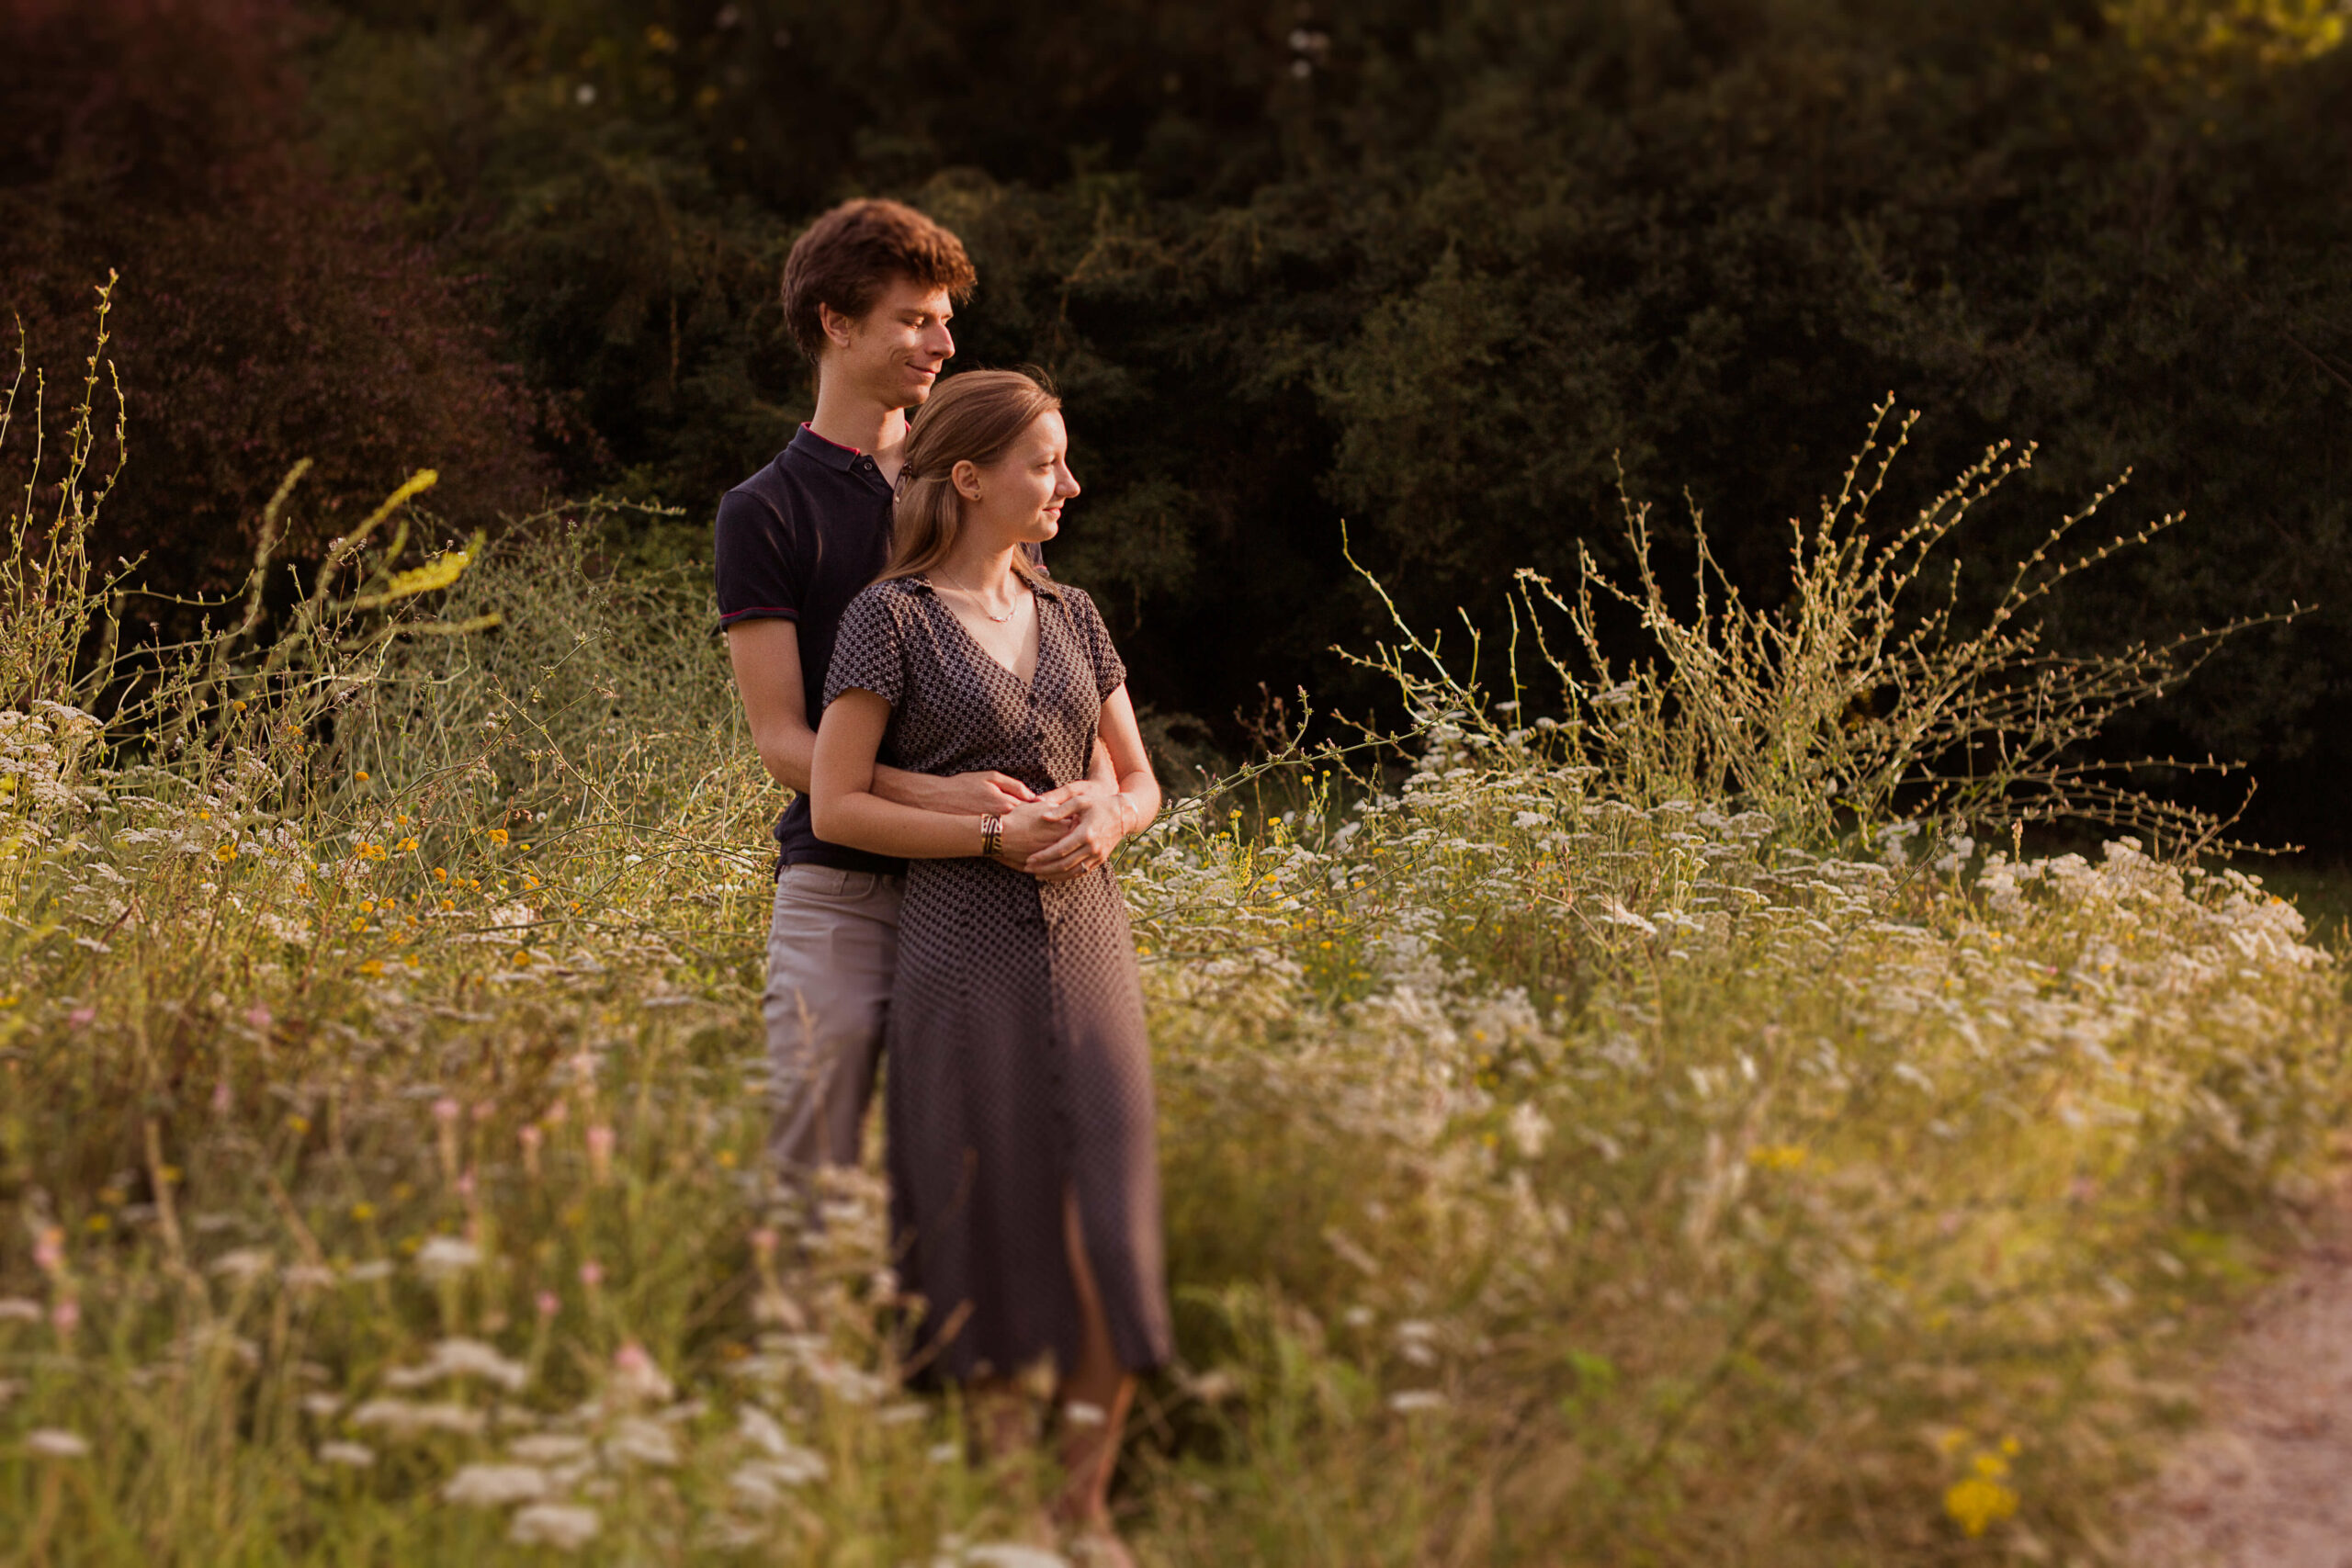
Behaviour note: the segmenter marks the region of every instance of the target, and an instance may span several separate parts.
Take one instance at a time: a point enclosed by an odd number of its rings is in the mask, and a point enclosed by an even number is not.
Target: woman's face
[[[997,461],[985,467],[958,463],[955,479],[968,505],[967,525],[999,547],[1023,542],[1045,542],[1057,536],[1063,503],[1080,493],[1080,485],[1067,464],[1067,428],[1059,412],[1048,411],[1035,420]]]

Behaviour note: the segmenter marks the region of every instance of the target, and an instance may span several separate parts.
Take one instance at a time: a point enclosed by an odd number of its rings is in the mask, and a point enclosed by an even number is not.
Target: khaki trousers
[[[804,863],[785,867],[776,884],[770,932],[768,981],[763,997],[774,1111],[769,1149],[781,1175],[804,1190],[818,1166],[858,1164],[863,1126],[876,1079],[895,970],[903,877]]]

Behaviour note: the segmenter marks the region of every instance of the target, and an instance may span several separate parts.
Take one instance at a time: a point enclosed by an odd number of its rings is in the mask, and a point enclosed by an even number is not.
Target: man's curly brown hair
[[[971,297],[978,277],[960,241],[951,231],[911,208],[889,199],[868,198],[847,201],[820,217],[796,242],[783,268],[781,292],[786,323],[799,349],[812,365],[818,363],[826,341],[818,307],[822,304],[849,318],[863,317],[891,280],[903,277],[930,288],[944,288],[958,304]]]

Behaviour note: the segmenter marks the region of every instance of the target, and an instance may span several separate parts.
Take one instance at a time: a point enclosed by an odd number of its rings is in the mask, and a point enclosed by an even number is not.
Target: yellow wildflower
[[[476,557],[474,547],[446,552],[420,567],[394,574],[382,594],[367,596],[362,604],[367,607],[447,587],[457,581]]]
[[[494,828],[488,830],[488,838],[492,844],[502,846],[507,843],[509,839],[508,830],[503,828]]]
[[[1792,1171],[1803,1168],[1809,1160],[1809,1152],[1802,1146],[1787,1145],[1772,1145],[1752,1147],[1747,1154],[1748,1164],[1758,1168],[1783,1171]]]
[[[2016,1514],[2019,1504],[2018,1494],[1999,1481],[1981,1474],[1973,1474],[1953,1484],[1944,1495],[1945,1511],[1968,1537],[1982,1537],[1992,1524],[2008,1519]]]

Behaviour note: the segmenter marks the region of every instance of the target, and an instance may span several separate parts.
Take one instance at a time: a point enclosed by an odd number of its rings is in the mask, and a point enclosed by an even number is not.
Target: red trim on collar
[[[860,456],[865,455],[862,449],[833,441],[815,432],[809,422],[802,422],[800,429],[807,432],[813,437],[839,450]]]

